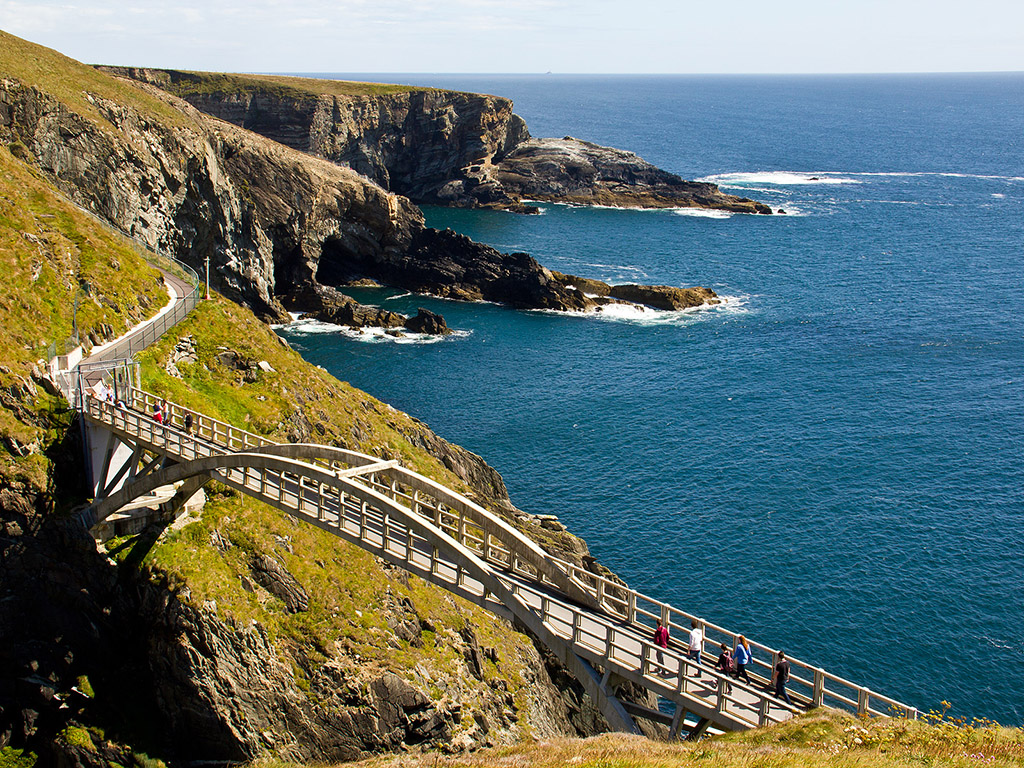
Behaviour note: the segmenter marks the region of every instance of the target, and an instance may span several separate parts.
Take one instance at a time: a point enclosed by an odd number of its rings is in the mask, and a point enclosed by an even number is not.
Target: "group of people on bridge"
[[[732,650],[724,642],[720,644],[720,653],[713,667],[725,675],[721,683],[725,688],[724,692],[729,694],[731,687],[726,678],[730,676],[754,685],[746,669],[753,662],[753,654],[748,641],[743,635],[739,635]],[[783,651],[779,651],[773,670],[773,675],[767,687],[775,697],[792,706],[792,702],[786,690],[786,685],[790,676],[790,664]],[[687,657],[697,666],[695,678],[700,679],[703,662],[704,632],[697,620],[693,618],[688,636]],[[657,647],[657,661],[662,670],[661,674],[669,674],[664,665],[663,649],[667,649],[669,644],[669,628],[658,618],[652,641]]]

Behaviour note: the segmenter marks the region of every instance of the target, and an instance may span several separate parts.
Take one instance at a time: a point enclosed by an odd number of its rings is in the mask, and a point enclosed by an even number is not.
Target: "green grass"
[[[289,76],[222,73],[164,70],[170,79],[162,87],[178,96],[233,94],[263,94],[298,101],[310,101],[324,95],[344,97],[359,96],[376,96],[438,90],[413,86],[319,79]]]
[[[28,751],[7,746],[0,749],[0,768],[32,768],[36,763],[38,758],[35,754]]]
[[[164,101],[136,87],[50,49],[27,41],[0,30],[0,76],[15,78],[25,85],[34,86],[56,98],[73,111],[105,129],[113,128],[87,94],[93,94],[133,108],[160,121],[176,126],[191,124],[191,119]]]
[[[70,725],[62,731],[61,735],[64,741],[71,746],[80,748],[90,752],[96,752],[97,749],[88,730],[78,726]]]
[[[297,429],[308,426],[311,440],[324,444],[337,445],[403,461],[409,467],[465,493],[470,488],[433,457],[413,445],[409,438],[423,429],[412,418],[304,361],[297,353],[283,345],[272,329],[258,321],[248,310],[216,296],[208,302],[202,302],[193,314],[155,345],[138,356],[143,365],[143,384],[147,390],[276,441],[294,441],[301,436]],[[196,340],[198,363],[177,365],[183,378],[175,378],[165,371],[172,350],[180,338],[190,335]],[[256,380],[249,383],[243,373],[224,366],[215,357],[226,347],[250,362],[267,361],[275,372],[256,371]]]

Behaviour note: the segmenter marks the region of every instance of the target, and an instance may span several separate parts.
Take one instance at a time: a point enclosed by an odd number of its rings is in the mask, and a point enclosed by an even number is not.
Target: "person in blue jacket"
[[[752,662],[752,653],[748,642],[744,636],[740,635],[737,640],[733,653],[733,658],[736,665],[736,669],[735,676],[737,680],[743,679],[749,684],[753,684],[745,668]]]

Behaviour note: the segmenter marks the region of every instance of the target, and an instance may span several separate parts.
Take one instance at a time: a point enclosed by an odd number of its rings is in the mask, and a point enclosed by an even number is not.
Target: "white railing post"
[[[815,668],[814,675],[812,697],[812,706],[817,707],[822,706],[824,695],[824,684],[825,680],[823,670]]]

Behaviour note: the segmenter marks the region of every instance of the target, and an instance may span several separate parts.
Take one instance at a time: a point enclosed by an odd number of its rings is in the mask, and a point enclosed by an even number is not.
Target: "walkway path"
[[[711,724],[730,731],[779,721],[809,707],[826,704],[866,713],[916,715],[913,709],[792,658],[792,707],[773,698],[765,688],[777,652],[754,642],[753,686],[729,679],[705,665],[716,656],[719,642],[735,645],[736,634],[551,556],[509,524],[460,495],[394,462],[329,446],[278,444],[197,413],[191,434],[182,429],[184,409],[170,403],[163,425],[147,417],[158,398],[133,388],[124,409],[88,396],[82,406],[86,420],[133,447],[136,477],[122,489],[98,500],[82,518],[90,528],[141,494],[172,483],[181,483],[181,502],[211,477],[348,541],[481,606],[526,626],[568,666],[616,729],[637,730],[631,714],[668,722],[678,734],[686,712],[697,722],[689,731],[695,735]],[[700,668],[686,658],[685,648],[673,643],[656,664],[657,648],[650,642],[656,617],[669,626],[675,638],[685,637],[693,618],[705,628],[707,653]],[[623,682],[632,682],[675,706],[675,717],[618,700],[614,690]]]
[[[119,510],[138,506],[138,499],[163,489],[164,507],[174,512],[212,478],[327,531],[495,613],[524,625],[563,662],[616,730],[638,732],[634,716],[669,724],[674,737],[692,720],[687,733],[697,737],[711,724],[730,731],[786,720],[798,711],[821,705],[844,707],[865,714],[897,714],[916,718],[916,710],[792,658],[791,706],[774,699],[766,689],[778,652],[753,641],[752,686],[733,680],[708,667],[722,641],[734,648],[738,635],[551,555],[510,524],[461,495],[390,460],[328,446],[280,444],[195,412],[191,430],[184,430],[185,408],[170,403],[160,424],[148,416],[159,398],[121,381],[119,392],[123,407],[94,396],[93,386],[184,318],[199,302],[199,283],[163,271],[173,300],[155,318],[113,343],[104,346],[78,367],[77,404],[90,431],[105,443],[103,466],[93,476],[105,478],[93,505],[82,513],[82,522],[92,529]],[[668,703],[673,715],[618,699],[615,690],[628,681]],[[704,629],[706,651],[699,665],[688,659],[678,638],[685,637],[694,619]],[[651,640],[655,619],[669,626],[673,639],[660,658]]]

